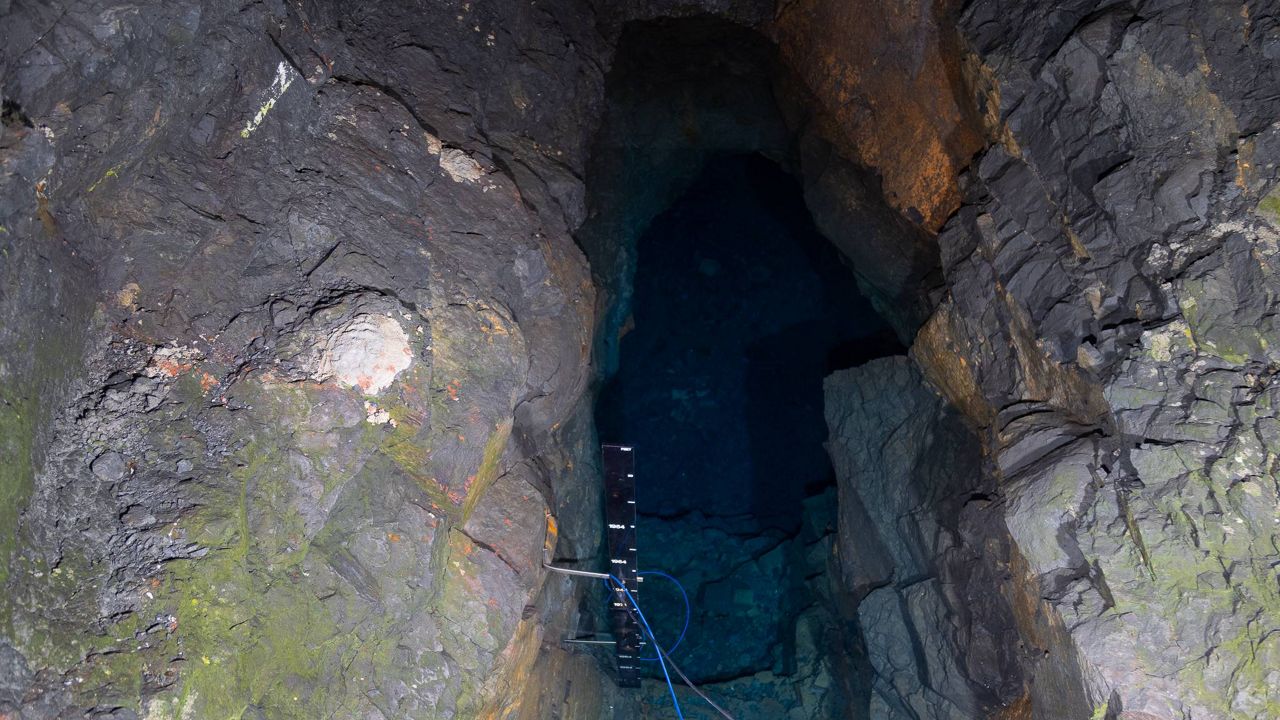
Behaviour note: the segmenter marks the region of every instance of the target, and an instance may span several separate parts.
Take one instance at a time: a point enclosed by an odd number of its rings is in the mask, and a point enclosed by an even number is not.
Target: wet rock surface
[[[851,701],[865,704],[865,689],[847,686],[856,666],[865,662],[865,650],[857,643],[844,644],[847,639],[837,597],[841,585],[832,572],[837,523],[834,489],[805,499],[805,522],[794,534],[761,533],[755,517],[708,517],[696,513],[677,519],[641,518],[654,547],[644,557],[660,559],[688,590],[693,608],[689,630],[681,646],[669,653],[680,669],[734,717],[780,720],[839,717],[848,712]],[[678,593],[661,577],[648,576],[643,584],[641,600],[647,615],[664,620],[653,627],[660,640],[670,645],[678,634],[685,607]],[[643,687],[638,703],[619,718],[662,716],[669,711],[670,697],[663,682]],[[704,719],[722,717],[704,701],[680,685],[677,690],[685,717]],[[656,679],[662,676],[655,664],[647,674]]]
[[[545,548],[555,545],[553,470],[535,459],[559,443],[552,427],[567,419],[584,386],[592,301],[585,263],[571,241],[547,184],[522,190],[502,155],[531,149],[547,183],[573,185],[574,130],[554,131],[556,150],[534,151],[537,121],[507,98],[509,118],[473,122],[485,100],[465,90],[481,59],[516,63],[551,19],[531,16],[524,31],[480,14],[409,11],[384,23],[336,6],[221,8],[166,3],[152,6],[5,6],[5,76],[6,250],[5,347],[33,346],[34,357],[5,354],[6,453],[29,464],[4,480],[5,497],[29,498],[6,524],[3,640],[6,676],[0,711],[28,717],[474,717],[495,699],[495,678],[528,660],[504,654],[541,584]],[[590,78],[594,68],[567,60],[567,72],[526,74],[506,91],[548,102],[570,77]],[[465,41],[452,62],[430,51],[434,31]],[[56,282],[42,288],[16,276],[23,266],[50,274]],[[43,321],[53,310],[76,314],[76,329]],[[65,356],[42,361],[58,331],[66,336]],[[58,298],[63,282],[76,282],[76,301]]]

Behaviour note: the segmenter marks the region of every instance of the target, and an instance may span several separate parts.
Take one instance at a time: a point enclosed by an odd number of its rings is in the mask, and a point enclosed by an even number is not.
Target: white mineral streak
[[[242,138],[248,138],[259,126],[281,96],[288,90],[294,79],[295,70],[282,60],[277,67],[276,75],[266,95],[267,98],[253,117],[246,124],[240,134]]]

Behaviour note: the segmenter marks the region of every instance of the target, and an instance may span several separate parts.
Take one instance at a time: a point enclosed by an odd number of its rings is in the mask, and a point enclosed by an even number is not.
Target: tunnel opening
[[[813,102],[764,36],[725,20],[696,17],[627,23],[606,82],[606,104],[587,167],[588,215],[576,233],[599,292],[594,420],[599,441],[636,447],[637,551],[641,570],[662,570],[681,581],[692,603],[686,632],[684,600],[673,582],[653,575],[640,584],[639,600],[664,646],[692,680],[706,685],[741,718],[911,717],[917,701],[969,711],[985,704],[964,672],[935,661],[960,654],[946,626],[963,603],[941,584],[951,573],[938,558],[962,542],[959,515],[981,478],[978,444],[955,411],[931,390],[907,355],[910,342],[938,299],[940,263],[933,237],[888,205],[875,173],[848,160],[823,139],[811,114]],[[643,703],[669,702],[659,665],[648,664]],[[587,625],[605,628],[603,592]]]
[[[802,521],[803,499],[834,485],[833,471],[824,446],[827,433],[822,407],[822,380],[832,372],[906,350],[859,290],[845,259],[814,227],[797,180],[760,155],[725,155],[711,158],[682,197],[651,223],[638,242],[630,312],[624,323],[617,370],[598,396],[596,415],[599,437],[638,446],[646,480],[637,496],[637,511],[646,518],[672,518],[693,512],[715,518],[741,518],[741,525],[794,533]]]
[[[637,448],[637,508],[644,568],[658,568],[683,580],[693,606],[680,663],[696,682],[725,682],[767,671],[789,677],[796,669],[795,617],[818,600],[808,581],[818,567],[800,555],[833,525],[836,478],[825,448],[827,429],[823,409],[823,381],[830,373],[906,350],[859,290],[845,257],[815,229],[798,181],[761,155],[713,155],[682,195],[638,238],[630,311],[624,322],[617,370],[601,390],[595,411],[600,439]],[[684,601],[672,583],[647,582],[644,594],[656,631],[669,643],[680,636]],[[656,664],[648,674],[661,678]]]

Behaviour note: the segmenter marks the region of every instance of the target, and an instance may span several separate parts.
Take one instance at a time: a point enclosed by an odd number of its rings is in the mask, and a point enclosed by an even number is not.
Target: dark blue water
[[[712,161],[684,197],[654,221],[639,243],[633,302],[633,324],[622,340],[619,372],[603,389],[596,411],[601,441],[634,444],[638,450],[638,508],[643,515],[674,516],[693,510],[716,516],[748,516],[760,526],[792,531],[799,523],[802,498],[833,482],[824,447],[826,432],[822,409],[822,379],[831,371],[904,350],[858,290],[852,272],[836,249],[818,233],[804,204],[800,184],[773,163],[758,156],[732,156]]]

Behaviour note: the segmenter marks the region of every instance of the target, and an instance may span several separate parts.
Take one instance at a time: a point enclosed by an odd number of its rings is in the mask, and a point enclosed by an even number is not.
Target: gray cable
[[[662,653],[663,656],[686,685],[724,717],[728,720],[735,720],[731,715],[716,703],[688,679],[679,667],[661,647],[657,646],[658,651]]]
[[[728,720],[736,720],[731,715],[709,697],[688,678],[681,669],[660,645],[656,643],[656,637],[654,644],[657,650],[677,674],[685,684],[701,698],[714,708],[719,714]],[[627,606],[627,613],[635,617],[633,610]]]
[[[606,573],[599,573],[572,569],[555,566],[544,562],[543,567],[550,571],[562,574],[580,577],[584,577],[598,579],[609,580],[611,576]]]

